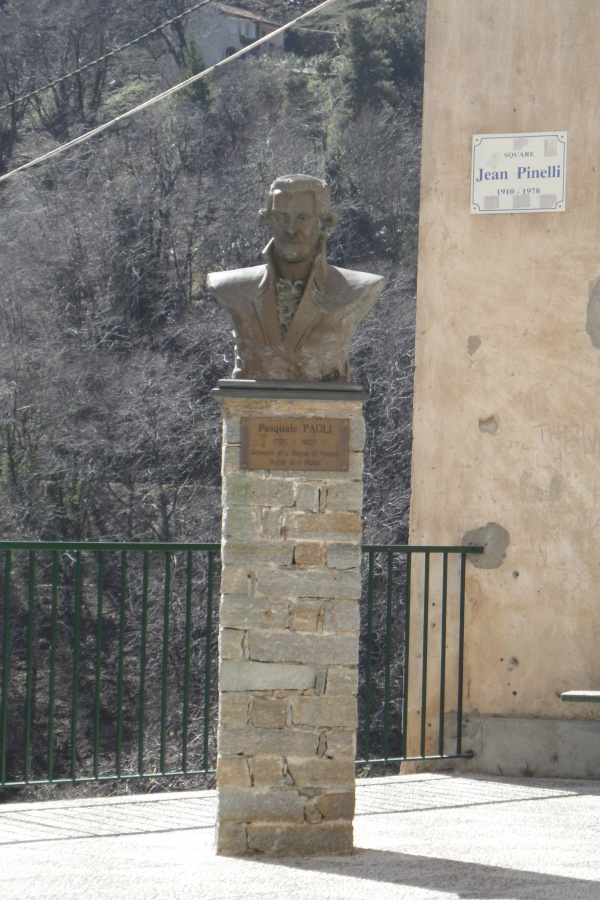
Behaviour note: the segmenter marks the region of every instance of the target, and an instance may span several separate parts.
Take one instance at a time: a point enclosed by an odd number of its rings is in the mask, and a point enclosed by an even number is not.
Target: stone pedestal
[[[223,406],[223,562],[220,616],[220,688],[217,778],[218,797],[217,852],[228,856],[253,853],[301,855],[352,852],[353,832],[360,582],[362,481],[364,432],[362,405],[367,396],[357,385],[339,385],[227,381],[215,391]],[[349,455],[347,471],[263,470],[241,468],[241,422],[258,416],[300,421],[341,419],[349,422]]]

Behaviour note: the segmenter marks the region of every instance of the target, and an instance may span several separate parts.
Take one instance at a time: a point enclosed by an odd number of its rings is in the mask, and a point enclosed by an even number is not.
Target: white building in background
[[[212,3],[190,15],[187,21],[186,32],[187,39],[194,44],[200,52],[207,67],[212,66],[246,46],[255,40],[272,32],[277,29],[278,23],[250,12],[226,4]],[[261,46],[260,52],[275,53],[282,53],[284,48],[284,35],[280,34]]]

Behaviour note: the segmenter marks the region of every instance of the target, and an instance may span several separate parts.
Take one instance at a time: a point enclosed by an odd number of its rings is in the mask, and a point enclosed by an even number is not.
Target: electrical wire
[[[77,75],[99,64],[152,35],[162,30],[170,25],[211,2],[213,0],[203,0],[180,14],[132,40],[116,48],[103,56],[98,58],[63,76],[14,100],[7,104],[0,106],[0,112],[10,108],[52,88]]]
[[[117,124],[150,107],[164,100],[216,71],[284,32],[298,23],[331,5],[339,0],[325,0],[315,7],[257,40],[216,64],[188,78],[133,108],[79,136],[28,162],[0,176],[0,183],[4,182],[20,173],[57,156],[76,146],[86,142]]]

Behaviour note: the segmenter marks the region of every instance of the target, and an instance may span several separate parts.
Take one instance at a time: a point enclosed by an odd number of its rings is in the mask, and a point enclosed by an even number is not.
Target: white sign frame
[[[471,213],[478,214],[564,212],[566,207],[567,134],[563,131],[549,132],[473,135],[471,188]]]

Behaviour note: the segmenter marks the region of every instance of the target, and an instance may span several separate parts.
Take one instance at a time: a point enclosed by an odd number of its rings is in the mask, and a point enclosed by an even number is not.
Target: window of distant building
[[[233,19],[229,19],[229,33],[235,35],[239,34],[238,33],[238,26],[237,21]]]

